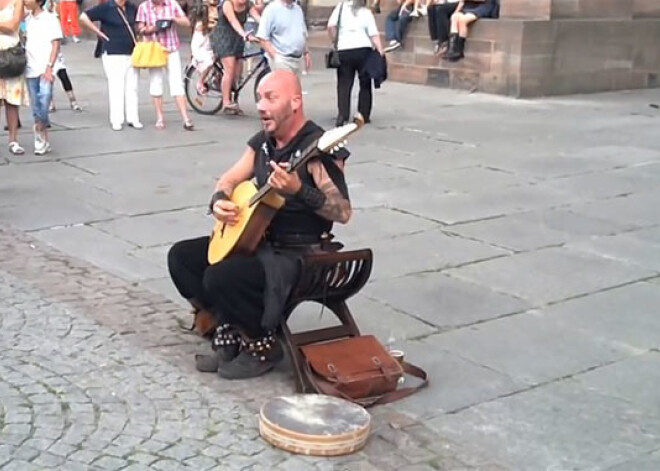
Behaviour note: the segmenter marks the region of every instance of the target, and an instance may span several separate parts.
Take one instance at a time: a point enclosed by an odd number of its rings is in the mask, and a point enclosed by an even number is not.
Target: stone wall
[[[413,22],[404,48],[388,55],[392,80],[472,90],[521,97],[527,97],[654,87],[660,86],[660,0],[501,0],[501,16],[499,20],[480,20],[472,29],[466,48],[466,59],[452,65],[433,55],[426,17]],[[393,0],[384,0],[382,14],[378,16],[379,25],[383,27],[385,15],[394,5]]]

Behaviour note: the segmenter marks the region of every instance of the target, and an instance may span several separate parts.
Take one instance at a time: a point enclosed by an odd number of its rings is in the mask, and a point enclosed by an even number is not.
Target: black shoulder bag
[[[340,64],[340,60],[338,50],[337,48],[338,44],[338,37],[339,33],[344,2],[342,2],[338,14],[338,18],[333,47],[330,51],[326,53],[325,58],[326,68],[339,68]]]
[[[3,79],[14,78],[22,75],[25,71],[27,63],[26,52],[20,42],[14,46],[0,51],[0,78]]]

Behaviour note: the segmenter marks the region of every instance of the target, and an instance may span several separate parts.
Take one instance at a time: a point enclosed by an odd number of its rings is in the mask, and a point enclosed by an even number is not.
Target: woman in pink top
[[[187,111],[183,85],[181,60],[179,51],[180,41],[174,24],[190,28],[190,22],[176,0],[146,0],[139,6],[136,19],[139,33],[145,35],[147,40],[158,41],[169,51],[167,67],[161,68],[149,68],[150,82],[150,89],[157,115],[156,128],[161,129],[165,127],[163,108],[163,85],[165,70],[167,70],[170,93],[174,98],[183,120],[183,127],[187,130],[193,130],[193,124]]]

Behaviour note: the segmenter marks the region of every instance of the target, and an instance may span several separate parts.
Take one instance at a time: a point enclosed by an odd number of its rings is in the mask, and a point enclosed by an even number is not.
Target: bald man
[[[292,173],[287,172],[289,161],[296,152],[301,152],[322,135],[323,129],[305,117],[300,83],[293,71],[275,70],[263,79],[258,87],[259,99],[257,106],[263,130],[252,136],[239,160],[218,179],[209,207],[210,211],[218,221],[228,224],[236,223],[238,208],[229,200],[234,188],[245,180],[254,179],[258,187],[269,184],[285,198],[285,204],[277,213],[269,225],[265,239],[253,256],[236,254],[211,266],[207,261],[209,236],[175,243],[168,255],[168,266],[172,279],[180,294],[190,302],[197,316],[212,316],[218,326],[212,333],[213,354],[196,356],[196,366],[199,371],[216,372],[225,379],[241,379],[259,376],[272,369],[283,357],[282,347],[274,334],[288,296],[298,274],[299,259],[302,254],[322,248],[324,241],[330,240],[333,222],[347,223],[351,215],[351,207],[343,172],[344,162],[349,153],[344,149],[333,155],[322,153]]]

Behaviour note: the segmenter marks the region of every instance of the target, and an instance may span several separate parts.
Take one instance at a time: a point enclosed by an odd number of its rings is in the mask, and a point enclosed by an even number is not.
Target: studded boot
[[[201,372],[216,372],[221,364],[233,360],[239,354],[240,344],[240,335],[237,330],[229,324],[223,324],[218,326],[213,337],[212,344],[213,353],[206,355],[195,355],[196,369]]]
[[[241,338],[241,348],[238,356],[229,362],[221,363],[218,367],[218,374],[225,379],[246,379],[256,377],[264,374],[274,368],[284,358],[284,353],[281,344],[277,339],[274,332],[272,331],[266,333],[263,337],[257,339]]]

